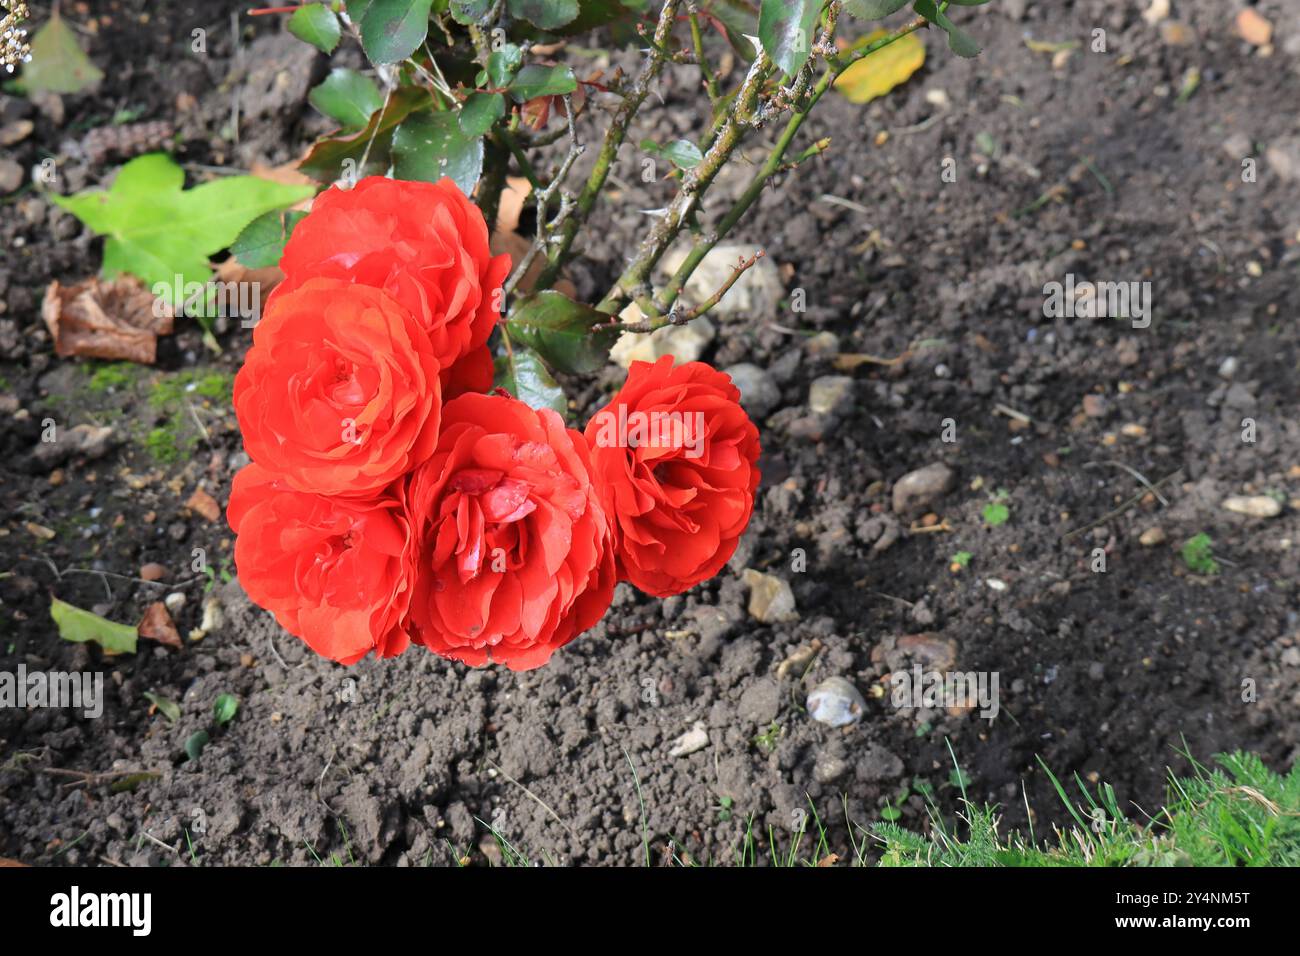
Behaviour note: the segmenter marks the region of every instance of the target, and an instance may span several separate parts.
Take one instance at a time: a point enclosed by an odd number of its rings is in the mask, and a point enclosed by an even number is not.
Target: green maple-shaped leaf
[[[311,186],[281,184],[250,176],[227,177],[184,190],[184,172],[167,154],[155,153],[132,160],[120,170],[111,189],[84,192],[68,197],[50,197],[95,232],[106,236],[102,273],[106,279],[127,272],[152,285],[161,283],[173,288],[175,283],[206,282],[211,276],[209,256],[231,245],[250,221],[267,212],[289,206],[313,195]]]

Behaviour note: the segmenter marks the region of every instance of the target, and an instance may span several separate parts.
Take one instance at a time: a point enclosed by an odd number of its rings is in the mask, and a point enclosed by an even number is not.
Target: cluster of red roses
[[[622,391],[580,434],[549,409],[536,410],[502,392],[491,394],[492,364],[486,341],[499,319],[499,295],[510,260],[491,256],[484,218],[449,179],[429,184],[370,177],[349,190],[331,189],[320,196],[287,243],[281,263],[286,278],[270,297],[235,385],[234,403],[251,463],[236,476],[228,509],[240,582],[250,597],[321,655],[344,663],[399,654],[413,642],[472,666],[495,660],[517,670],[541,666],[561,646],[600,620],[620,579],[660,596],[678,593],[715,574],[731,555],[750,517],[757,480],[758,437],[729,378],[704,364],[636,363]],[[638,422],[650,414],[677,423],[699,422],[690,442],[660,440],[646,429],[620,432],[631,411]]]

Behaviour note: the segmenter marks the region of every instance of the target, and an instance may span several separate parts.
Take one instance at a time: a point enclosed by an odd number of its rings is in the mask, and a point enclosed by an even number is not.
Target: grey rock
[[[935,463],[909,473],[900,478],[893,487],[893,509],[896,514],[907,514],[920,512],[927,509],[955,486],[956,473],[945,464]]]
[[[754,618],[765,623],[774,623],[794,621],[798,619],[794,596],[788,583],[783,578],[746,568],[743,575],[744,582],[750,589],[748,608],[749,614]]]
[[[854,384],[850,376],[837,375],[819,377],[812,382],[809,389],[809,408],[815,415],[834,416],[842,415],[852,408],[854,400]]]
[[[740,392],[740,403],[752,419],[764,419],[780,405],[781,393],[772,377],[763,369],[751,363],[740,363],[722,370],[730,377]]]
[[[809,694],[807,700],[807,709],[810,716],[816,721],[834,727],[839,727],[858,722],[865,711],[865,700],[855,686],[845,678],[833,676],[821,682]]]

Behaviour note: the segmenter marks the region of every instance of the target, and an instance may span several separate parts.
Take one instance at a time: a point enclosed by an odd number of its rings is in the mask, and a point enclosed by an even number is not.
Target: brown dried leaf
[[[109,360],[126,360],[144,364],[154,364],[157,336],[172,333],[173,313],[163,300],[156,298],[140,279],[125,275],[106,282],[93,277],[67,288],[54,280],[47,289],[42,306],[42,315],[53,339],[55,351],[60,357],[81,356]]]
[[[142,620],[137,627],[139,637],[180,649],[183,645],[180,636],[163,602],[154,602],[148,607]]]
[[[197,513],[210,522],[217,522],[221,516],[221,508],[217,501],[200,486],[193,493],[185,503],[186,507]]]
[[[495,230],[512,234],[518,230],[523,207],[531,190],[531,185],[525,177],[507,176],[506,185],[499,198]]]

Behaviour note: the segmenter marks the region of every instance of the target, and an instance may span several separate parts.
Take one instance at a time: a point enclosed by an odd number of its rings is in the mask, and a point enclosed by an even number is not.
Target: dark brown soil
[[[1123,805],[1153,810],[1183,746],[1199,757],[1243,747],[1288,767],[1300,746],[1298,305],[1300,177],[1300,8],[1285,0],[1257,4],[1277,29],[1270,57],[1231,34],[1235,3],[1178,0],[1174,11],[1194,40],[1175,46],[1132,5],[1095,0],[1030,5],[1002,1],[962,12],[986,50],[977,62],[956,60],[930,35],[928,64],[906,87],[864,109],[828,96],[805,137],[833,136],[833,150],[772,187],[734,238],[765,249],[809,307],[721,322],[710,361],[761,365],[779,385],[781,404],[762,424],[764,483],[750,532],[730,569],[684,596],[657,602],[622,588],[606,621],[536,672],[472,671],[422,652],[346,669],[316,658],[245,599],[232,579],[230,532],[184,507],[200,484],[223,502],[243,455],[226,388],[248,342],[238,325],[218,330],[224,353],[214,357],[191,322],[162,343],[158,367],[128,374],[54,356],[38,312],[45,284],[80,280],[97,269],[101,244],[28,186],[0,204],[0,475],[0,669],[103,671],[108,699],[99,720],[60,710],[0,710],[0,855],[34,863],[208,864],[341,861],[411,865],[500,858],[487,824],[533,861],[618,865],[667,860],[670,843],[696,860],[732,861],[750,819],[763,857],[770,827],[784,846],[811,799],[838,853],[897,805],[903,825],[924,828],[927,791],[950,813],[957,805],[949,741],[977,799],[1001,804],[1009,827],[1066,817],[1041,768],[1113,785]],[[6,151],[26,169],[55,155],[63,193],[106,182],[117,166],[79,160],[66,145],[123,112],[174,124],[194,181],[206,166],[286,162],[324,128],[304,98],[323,65],[269,17],[242,19],[236,56],[229,15],[247,3],[156,5],[107,3],[112,19],[83,39],[108,78],[98,95],[64,97],[62,118],[17,97],[0,98],[0,125],[30,117],[36,130]],[[866,691],[909,659],[904,635],[935,651],[952,642],[956,670],[999,673],[1002,713],[990,724],[974,714],[900,710],[868,692],[865,719],[842,731],[812,721],[802,703],[811,684],[839,674]],[[225,624],[179,651],[142,641],[139,654],[114,658],[60,640],[49,616],[50,595],[128,623],[172,590],[188,596],[176,622],[186,636],[215,597]],[[630,147],[573,278],[584,295],[602,292],[671,186],[641,183]],[[1071,274],[1092,280],[1152,282],[1153,322],[1043,317],[1044,284]],[[810,382],[837,370],[804,345],[812,331],[836,332],[841,352],[908,358],[854,369],[854,409],[820,434],[807,409]],[[889,503],[894,481],[934,461],[957,469],[956,488],[933,505],[940,530],[913,532]],[[114,426],[115,445],[104,458],[48,464],[35,456],[44,419]],[[801,619],[770,626],[748,616],[744,567],[762,568],[791,582]],[[632,140],[691,132],[696,77],[681,67]],[[185,739],[206,726],[219,693],[237,695],[240,711],[195,760],[184,760]],[[1212,536],[1219,574],[1193,575],[1178,548],[1199,532]],[[1223,510],[1225,497],[1279,495],[1282,514],[1256,520]],[[617,379],[569,383],[583,421]],[[698,720],[707,726],[709,746],[679,758],[668,747]],[[776,669],[799,645],[822,648],[806,678]],[[1132,472],[1165,484],[1131,509],[1067,539],[1143,490]],[[1059,67],[1024,39],[1082,43]],[[1010,520],[990,528],[981,512],[1002,488]],[[179,703],[178,723],[150,710],[146,691]],[[170,584],[134,581],[148,561],[169,567]],[[213,578],[190,572],[193,548],[206,549]],[[229,133],[233,90],[242,90],[239,142]],[[207,56],[188,53],[193,28],[207,29]],[[1242,182],[1242,159],[1257,158],[1258,181]],[[1089,50],[1095,28],[1106,30],[1108,53]],[[127,771],[156,775],[114,792]],[[1157,526],[1166,541],[1146,548],[1138,537]],[[1258,441],[1242,442],[1242,419],[1255,420]],[[944,157],[956,160],[957,182],[942,179]],[[1190,67],[1200,87],[1178,102]],[[792,571],[794,549],[807,552],[807,571]]]

